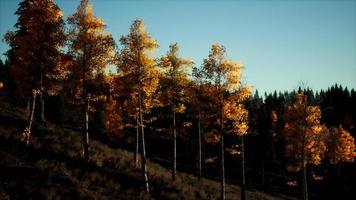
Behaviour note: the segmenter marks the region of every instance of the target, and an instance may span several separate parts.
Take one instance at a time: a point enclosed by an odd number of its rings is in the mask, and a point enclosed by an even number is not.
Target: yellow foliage
[[[29,1],[23,1],[15,14],[19,16],[16,25],[16,30],[6,33],[4,38],[10,47],[8,52],[11,68],[11,74],[13,74],[15,84],[17,89],[16,91],[21,93],[22,95],[29,96],[32,90],[40,85],[43,92],[52,86],[56,84],[56,82],[50,79],[59,75],[58,66],[58,61],[61,56],[61,49],[63,46],[65,41],[63,17],[63,14],[53,0],[33,0]]]
[[[292,106],[288,106],[285,112],[285,124],[284,133],[287,143],[288,143],[295,148],[290,149],[294,153],[289,153],[305,165],[308,163],[318,165],[325,156],[327,149],[326,142],[327,130],[325,126],[320,123],[321,114],[319,106],[307,106],[307,96],[302,93],[298,93],[295,97],[295,102]]]
[[[356,155],[355,151],[356,151],[355,141],[351,134],[340,126],[339,128],[331,128],[330,131],[331,136],[329,141],[330,147],[329,152],[330,162],[334,164],[341,162],[353,162]]]
[[[112,90],[114,95],[120,102],[119,106],[121,110],[125,110],[129,117],[135,119],[128,125],[135,126],[136,119],[141,107],[141,112],[145,113],[149,112],[151,108],[158,106],[160,102],[157,99],[156,90],[159,84],[160,71],[158,69],[156,61],[154,57],[150,54],[158,48],[158,44],[156,40],[151,37],[147,31],[143,21],[138,19],[133,21],[128,34],[121,37],[120,41],[122,48],[116,61],[117,70],[121,75],[114,77],[112,84]],[[156,119],[155,118],[145,119],[141,126],[144,126],[144,122],[149,123]]]
[[[222,127],[223,124],[230,121],[233,125],[234,131],[237,135],[242,136],[248,133],[248,112],[243,103],[251,96],[251,87],[241,85],[241,81],[243,66],[242,64],[233,62],[232,60],[226,58],[226,50],[221,44],[213,44],[210,51],[208,58],[204,60],[203,67],[204,71],[204,75],[208,83],[212,85],[212,89],[206,90],[207,94],[204,94],[209,97],[213,105],[211,105],[212,109],[218,111],[213,115],[218,116],[217,123]]]
[[[116,101],[114,100],[110,100],[106,103],[105,116],[105,125],[106,129],[109,134],[121,135],[124,128],[124,124],[120,114],[118,111],[119,109]]]
[[[174,43],[169,46],[169,50],[166,55],[162,56],[159,61],[159,65],[163,73],[162,75],[162,79],[161,83],[162,87],[161,102],[164,105],[170,105],[175,113],[182,113],[185,111],[185,107],[183,103],[187,98],[187,92],[185,88],[189,80],[188,76],[188,72],[192,68],[193,63],[190,59],[186,59],[180,58],[178,54],[179,50],[178,44]]]
[[[184,105],[185,104],[178,104],[178,105],[175,110],[176,113],[184,113],[186,108]]]
[[[105,80],[104,70],[108,65],[112,64],[116,61],[115,50],[115,42],[111,35],[104,31],[106,27],[104,21],[95,16],[91,4],[86,0],[81,0],[81,1],[75,13],[68,17],[69,28],[68,39],[70,44],[69,49],[74,58],[72,63],[68,63],[71,65],[71,77],[69,85],[75,86],[73,90],[77,98],[83,98],[85,96],[90,95],[92,100],[95,101],[100,97],[101,93],[100,89],[88,90],[88,87],[93,86],[93,88],[103,87]],[[64,65],[69,65],[65,62],[60,62]],[[89,92],[91,94],[84,94],[85,91]],[[98,94],[98,98],[94,96]]]

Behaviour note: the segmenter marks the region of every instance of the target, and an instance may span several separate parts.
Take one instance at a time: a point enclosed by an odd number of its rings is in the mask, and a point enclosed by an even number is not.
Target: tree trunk
[[[173,160],[172,165],[173,163],[172,168],[172,176],[173,182],[176,178],[176,157],[177,153],[176,146],[177,141],[176,124],[176,115],[175,111],[173,111]],[[174,110],[175,110],[175,105],[173,109]]]
[[[86,97],[85,104],[85,130],[83,136],[83,155],[86,160],[90,159],[89,158],[89,130],[88,132],[89,126],[89,102],[88,97]]]
[[[201,132],[200,125],[201,127],[200,120],[200,112],[198,115],[198,177],[199,181],[201,178],[202,162],[201,164],[202,156],[202,151],[201,147],[202,149],[201,136]]]
[[[135,144],[135,148],[134,157],[133,162],[134,160],[134,164],[136,167],[138,163],[139,147],[139,140],[140,142],[139,137],[139,116],[137,112],[136,117],[136,129]]]
[[[220,157],[221,163],[221,199],[224,200],[225,198],[225,176],[224,159],[224,137],[222,133],[221,138],[221,143],[220,141],[221,147],[221,159]]]
[[[145,143],[144,127],[143,124],[142,107],[141,91],[139,90],[138,94],[139,96],[139,112],[140,118],[141,136],[141,142],[142,146],[141,151],[142,151],[141,155],[141,159],[142,171],[144,177],[145,183],[146,192],[149,194],[150,189],[149,188],[148,176],[147,171],[146,160]]]
[[[241,136],[241,167],[242,171],[241,169],[242,175],[241,173],[242,177],[241,192],[241,200],[245,200],[245,167],[244,150],[244,136]]]
[[[33,99],[31,112],[30,116],[29,123],[27,131],[25,131],[24,138],[26,142],[27,147],[29,144],[31,133],[31,131],[33,120],[35,109],[36,102],[36,98],[37,94],[36,93],[33,95]]]
[[[308,193],[307,178],[307,167],[305,164],[303,167],[303,200],[308,200]]]
[[[44,112],[45,108],[45,102],[43,94],[43,92],[41,92],[40,97],[41,112],[40,114],[41,122],[45,122],[45,114],[44,116],[45,110]]]
[[[83,154],[84,159],[87,160],[89,159],[89,134],[88,130],[89,126],[89,102],[87,90],[86,70],[86,49],[84,49],[83,56],[83,66],[82,75],[83,83],[82,81],[83,96],[83,100],[84,106],[83,104],[83,109],[85,113],[85,128],[83,132],[82,142]]]
[[[262,171],[262,186],[264,192],[265,190],[265,162],[263,162]]]
[[[44,107],[44,100],[43,93],[44,95],[43,86],[43,67],[41,63],[40,81],[40,92],[41,90],[40,97],[40,118],[41,122],[45,122]]]
[[[302,183],[304,184],[302,184],[303,190],[303,198],[301,199],[305,200],[308,200],[308,194],[307,177],[307,163],[305,161],[305,140],[306,130],[304,130],[304,134],[302,140],[302,161],[301,161],[303,173]]]

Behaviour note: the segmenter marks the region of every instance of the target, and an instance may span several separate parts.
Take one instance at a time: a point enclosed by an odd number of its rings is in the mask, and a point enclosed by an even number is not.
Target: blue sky
[[[158,42],[160,46],[155,55],[159,56],[167,52],[169,44],[175,42],[179,43],[182,57],[192,58],[199,67],[203,59],[207,57],[212,43],[218,42],[226,47],[228,57],[236,61],[240,61],[245,65],[244,82],[263,92],[292,90],[296,88],[303,82],[314,89],[325,89],[335,83],[341,84],[350,88],[356,88],[356,0],[327,1],[317,0],[293,0],[247,1],[229,0],[225,1],[201,0],[166,0],[140,1],[128,0],[91,0],[96,15],[104,20],[108,26],[107,31],[111,32],[117,42],[122,34],[127,34],[132,21],[137,18],[144,19],[149,32]],[[3,36],[16,22],[17,18],[14,14],[17,8],[18,0],[0,0],[0,35]],[[66,17],[74,12],[80,0],[55,0]],[[0,46],[0,54],[5,53],[8,47],[2,40]],[[4,60],[5,56],[0,56]]]

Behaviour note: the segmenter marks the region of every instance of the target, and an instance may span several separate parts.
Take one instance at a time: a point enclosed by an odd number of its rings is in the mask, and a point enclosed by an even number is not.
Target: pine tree
[[[185,111],[185,107],[184,103],[187,98],[187,92],[186,90],[188,82],[188,67],[191,67],[193,63],[191,60],[179,58],[178,55],[179,48],[177,43],[169,45],[169,52],[165,55],[160,58],[160,62],[159,64],[163,72],[163,79],[161,87],[165,88],[162,92],[162,101],[164,105],[168,105],[171,109],[172,113],[173,151],[172,168],[172,179],[175,180],[176,176],[176,157],[177,153],[176,144],[177,137],[176,118],[176,113],[182,113]]]
[[[85,125],[84,127],[82,144],[83,150],[83,155],[86,160],[89,156],[89,115],[90,101],[95,101],[98,97],[97,93],[101,91],[95,88],[103,82],[104,70],[106,66],[114,61],[115,55],[115,44],[111,35],[103,30],[106,26],[103,20],[95,16],[91,5],[88,0],[81,0],[80,4],[74,14],[68,17],[68,22],[70,26],[68,37],[70,44],[70,51],[75,60],[71,69],[70,80],[69,79],[75,97],[81,100],[83,107]]]

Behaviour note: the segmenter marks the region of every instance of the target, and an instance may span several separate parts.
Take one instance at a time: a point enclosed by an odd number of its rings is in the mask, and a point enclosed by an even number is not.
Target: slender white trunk
[[[220,141],[221,146],[221,150],[220,148],[221,152],[220,152],[221,154],[221,199],[224,200],[225,198],[225,170],[224,163],[225,165],[224,160],[224,137],[222,133],[221,138],[221,143]]]
[[[139,114],[140,118],[141,136],[141,142],[142,146],[141,151],[142,151],[141,155],[141,159],[142,171],[144,177],[145,183],[145,188],[147,193],[149,194],[150,191],[149,186],[148,175],[146,161],[145,141],[144,127],[143,124],[142,105],[141,92],[139,89]]]
[[[135,144],[135,149],[133,161],[134,161],[134,165],[137,166],[138,162],[139,150],[139,140],[140,142],[139,137],[139,115],[137,112],[136,117],[136,129]]]
[[[200,120],[200,112],[198,115],[198,177],[200,181],[202,174],[201,175],[202,166],[202,162],[201,164],[202,158],[202,148],[201,150],[202,146],[201,135],[201,130],[200,125],[201,127]]]
[[[176,115],[174,110],[173,112],[173,160],[172,164],[173,162],[172,169],[172,176],[173,182],[176,178],[176,164],[177,148],[176,150],[177,146],[177,140],[176,123]],[[174,105],[174,109],[175,111],[175,107]]]
[[[24,134],[24,138],[26,142],[27,147],[28,146],[30,141],[31,133],[31,131],[33,120],[35,109],[36,103],[36,99],[37,93],[34,93],[33,98],[32,107],[30,115],[29,124],[27,130],[25,130]]]
[[[245,157],[244,159],[245,155],[244,148],[245,150],[244,143],[244,136],[241,136],[241,159],[242,177],[241,194],[241,200],[245,200]]]

